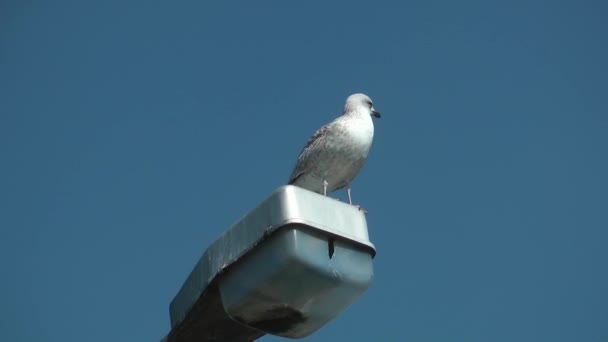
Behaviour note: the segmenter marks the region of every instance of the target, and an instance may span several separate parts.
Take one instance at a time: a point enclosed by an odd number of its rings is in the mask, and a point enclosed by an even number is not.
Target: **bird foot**
[[[368,214],[368,211],[360,206],[361,205],[354,205],[357,209],[365,214]]]

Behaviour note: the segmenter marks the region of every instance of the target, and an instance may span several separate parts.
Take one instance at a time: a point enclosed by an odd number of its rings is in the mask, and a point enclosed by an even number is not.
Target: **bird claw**
[[[360,206],[361,205],[354,205],[357,209],[365,214],[368,214],[368,211]]]

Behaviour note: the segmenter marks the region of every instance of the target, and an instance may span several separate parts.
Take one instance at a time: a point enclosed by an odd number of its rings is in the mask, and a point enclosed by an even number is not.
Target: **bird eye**
[[[372,106],[372,102],[370,101],[366,101],[369,107],[371,108]]]

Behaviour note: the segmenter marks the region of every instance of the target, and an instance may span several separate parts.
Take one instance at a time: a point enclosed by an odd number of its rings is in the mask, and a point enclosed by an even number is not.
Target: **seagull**
[[[349,204],[352,204],[351,189],[350,184],[360,171],[366,161],[373,141],[374,127],[371,116],[381,117],[380,113],[376,111],[370,98],[366,94],[357,93],[348,97],[345,104],[343,114],[317,131],[309,140],[301,152],[298,158],[288,183],[327,196],[327,194],[340,189],[346,188]]]

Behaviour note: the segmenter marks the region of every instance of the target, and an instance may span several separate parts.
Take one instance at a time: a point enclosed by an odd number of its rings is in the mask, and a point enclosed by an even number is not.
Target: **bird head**
[[[346,101],[344,109],[344,113],[352,112],[356,111],[361,112],[361,111],[366,112],[375,117],[380,118],[381,114],[377,111],[375,109],[372,102],[371,98],[366,95],[361,93],[357,93],[349,96]]]

